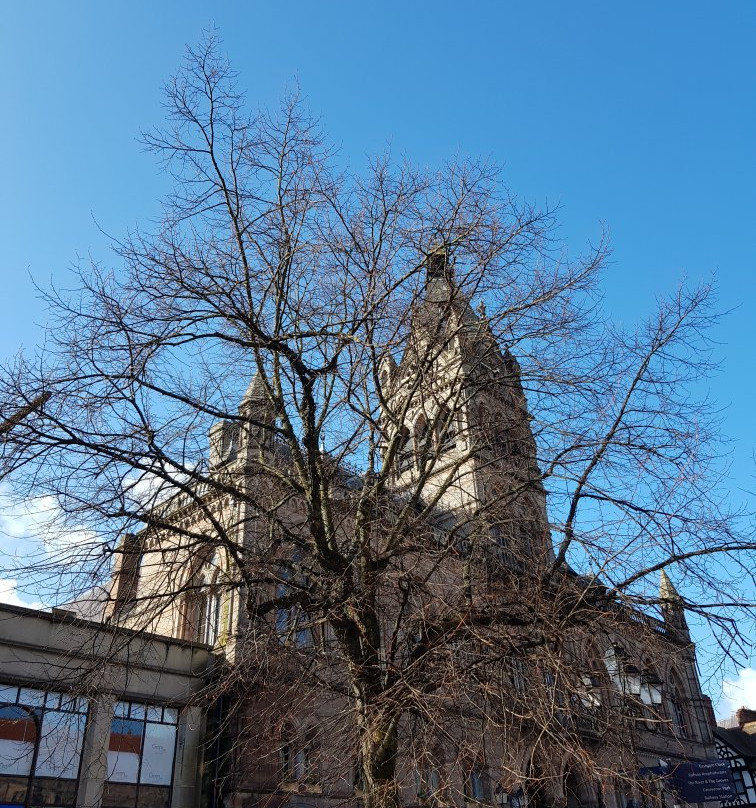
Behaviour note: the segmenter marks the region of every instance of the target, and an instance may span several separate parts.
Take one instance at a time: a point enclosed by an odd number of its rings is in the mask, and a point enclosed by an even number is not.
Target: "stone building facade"
[[[471,598],[489,602],[529,571],[545,568],[555,557],[528,409],[516,359],[497,345],[484,315],[455,293],[453,274],[444,257],[430,257],[425,294],[414,314],[402,357],[385,359],[378,372],[388,403],[382,416],[383,452],[397,447],[388,508],[402,509],[409,492],[422,487],[428,546],[455,548],[440,566],[420,547],[411,557],[417,573],[427,574],[432,599],[444,600],[446,590],[469,570]],[[607,747],[605,771],[612,769],[611,755],[622,754],[625,779],[583,780],[568,771],[549,777],[543,792],[528,794],[512,771],[527,768],[525,737],[538,727],[521,730],[523,754],[502,747],[502,741],[478,737],[475,754],[449,756],[442,743],[436,756],[398,761],[402,801],[407,805],[532,804],[624,808],[653,800],[674,803],[661,768],[715,759],[709,704],[701,690],[682,602],[664,572],[660,582],[661,619],[620,606],[607,616],[605,629],[569,651],[583,683],[578,695],[562,696],[554,685],[553,727],[558,727],[570,710],[559,699],[578,699],[586,735],[596,731],[590,715],[602,704],[629,701],[635,706],[624,713],[633,724],[621,750]],[[231,673],[247,664],[249,588],[241,584],[228,547],[204,546],[200,537],[221,523],[241,549],[262,541],[266,526],[259,516],[261,498],[275,499],[275,477],[293,461],[271,436],[275,421],[265,380],[255,377],[240,404],[238,420],[219,422],[210,431],[209,470],[219,484],[208,490],[208,505],[200,510],[195,499],[178,494],[160,506],[160,520],[182,526],[180,538],[158,528],[124,539],[105,617],[112,624],[212,647]],[[211,792],[232,806],[331,808],[360,804],[360,784],[352,760],[336,742],[338,698],[320,699],[316,690],[300,694],[296,719],[276,715],[269,702],[246,698],[229,685],[222,703],[242,702],[225,736],[247,732],[254,741],[227,754]],[[269,612],[271,635],[299,651],[319,644],[325,649],[333,638],[326,620],[314,626],[294,606]],[[275,516],[286,533],[307,529],[296,495],[291,496]],[[624,619],[627,626],[641,626],[655,646],[653,654],[616,630]],[[566,567],[558,582],[564,592],[597,591]],[[344,468],[338,478],[344,500],[362,485],[359,476]],[[463,721],[447,732],[446,744],[455,745],[468,731]],[[509,673],[517,700],[518,676],[526,689],[532,670]],[[307,584],[303,578],[280,581],[280,595]],[[286,678],[283,662],[268,677]],[[602,738],[597,733],[593,744],[600,762]],[[400,424],[386,413],[402,412]],[[495,761],[507,758],[504,770]]]

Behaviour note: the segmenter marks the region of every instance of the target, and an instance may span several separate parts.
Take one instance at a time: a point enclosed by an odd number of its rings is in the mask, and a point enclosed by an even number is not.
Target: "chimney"
[[[136,600],[139,582],[140,563],[142,558],[142,539],[135,534],[125,534],[119,550],[114,573],[113,602],[113,616],[117,618],[121,613],[127,610]]]
[[[756,710],[749,709],[745,707],[742,707],[736,711],[736,719],[740,729],[749,734],[756,734]]]

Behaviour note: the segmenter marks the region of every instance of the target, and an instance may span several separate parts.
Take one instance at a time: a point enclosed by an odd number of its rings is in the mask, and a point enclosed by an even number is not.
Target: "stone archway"
[[[587,782],[579,775],[573,772],[569,772],[566,776],[564,786],[566,808],[600,808],[601,804],[599,797],[597,788],[592,784]]]

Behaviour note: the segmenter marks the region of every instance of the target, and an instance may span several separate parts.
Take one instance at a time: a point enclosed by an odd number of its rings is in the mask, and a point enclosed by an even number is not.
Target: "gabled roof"
[[[735,728],[729,729],[717,726],[713,730],[715,737],[725,744],[732,748],[736,753],[746,759],[746,762],[750,764],[756,762],[756,735],[752,735],[739,728]]]

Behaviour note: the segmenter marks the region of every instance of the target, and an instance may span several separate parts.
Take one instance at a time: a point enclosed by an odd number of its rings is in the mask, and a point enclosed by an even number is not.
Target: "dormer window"
[[[237,457],[239,440],[239,425],[229,421],[222,421],[215,424],[210,431],[210,464],[212,468],[217,468],[225,463],[233,460]]]

